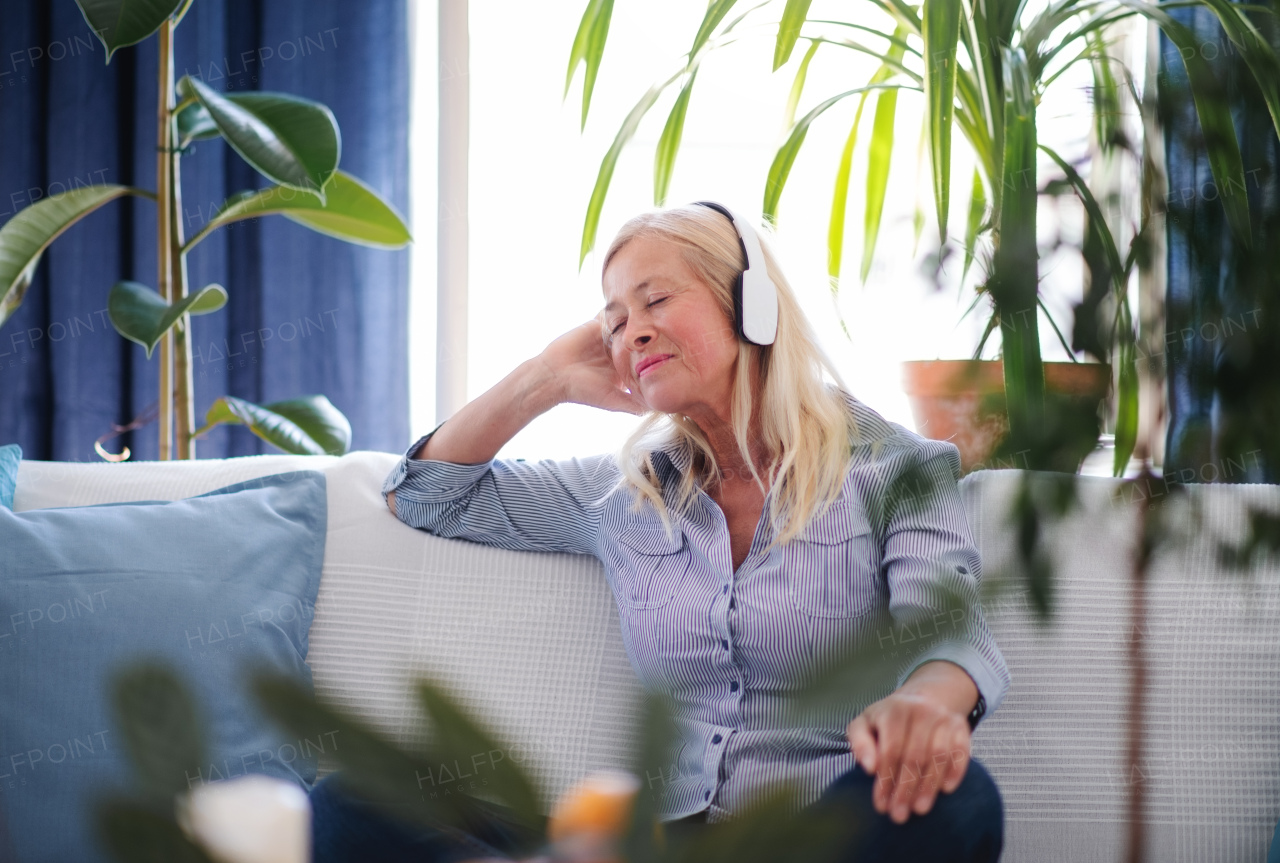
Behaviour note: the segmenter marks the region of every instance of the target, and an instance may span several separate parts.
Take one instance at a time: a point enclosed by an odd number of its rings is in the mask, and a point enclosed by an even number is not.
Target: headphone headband
[[[768,275],[763,249],[756,231],[748,221],[737,216],[725,206],[712,201],[697,201],[695,205],[708,207],[724,215],[734,226],[747,266],[737,277],[734,284],[735,324],[739,337],[751,343],[764,346],[772,344],[776,337],[778,313],[777,287]]]

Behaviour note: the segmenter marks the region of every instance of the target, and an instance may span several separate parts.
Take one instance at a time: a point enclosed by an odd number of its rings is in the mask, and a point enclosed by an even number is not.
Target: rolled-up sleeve
[[[997,708],[1010,687],[1011,675],[983,615],[980,600],[981,560],[964,511],[957,483],[960,472],[958,452],[952,444],[929,441],[905,448],[890,460],[896,462],[893,481],[886,490],[883,563],[890,593],[890,611],[895,622],[919,639],[899,678],[899,686],[917,667],[932,660],[949,660],[964,669],[974,681],[989,713]]]
[[[387,477],[382,488],[384,499],[394,491],[396,516],[405,524],[445,538],[459,538],[512,550],[597,554],[601,504],[616,484],[619,476],[612,456],[602,455],[581,459],[526,461],[496,459],[472,465],[411,457],[438,431],[440,426],[414,443]]]

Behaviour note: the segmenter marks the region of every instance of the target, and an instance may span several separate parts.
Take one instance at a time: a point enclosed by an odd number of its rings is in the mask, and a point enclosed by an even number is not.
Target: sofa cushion
[[[622,646],[617,612],[598,560],[591,556],[514,552],[432,536],[404,525],[387,508],[379,489],[400,457],[389,453],[353,452],[341,457],[269,455],[219,460],[93,464],[23,461],[14,508],[190,496],[239,480],[290,470],[319,470],[327,476],[328,542],[308,657],[318,695],[361,717],[404,744],[418,741],[424,718],[410,687],[423,675],[441,682],[463,703],[483,717],[512,748],[508,755],[528,768],[549,801],[589,771],[626,765],[639,689]],[[320,776],[334,768],[328,753],[320,754]],[[484,782],[482,776],[464,778],[454,787]]]
[[[0,807],[11,859],[27,861],[100,860],[90,818],[94,801],[110,790],[128,790],[132,778],[109,704],[112,673],[140,659],[158,659],[172,666],[191,687],[205,718],[209,763],[190,765],[184,777],[189,784],[253,772],[293,779],[304,786],[315,780],[316,752],[338,741],[292,739],[260,715],[247,696],[244,675],[249,667],[267,667],[311,683],[305,659],[326,541],[326,494],[323,474],[299,471],[236,484],[187,500],[0,512],[0,686],[7,708],[0,712]]]

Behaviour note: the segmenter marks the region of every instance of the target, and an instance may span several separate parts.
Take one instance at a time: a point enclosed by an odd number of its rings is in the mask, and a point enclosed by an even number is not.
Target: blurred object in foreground
[[[609,771],[590,774],[562,796],[552,812],[548,827],[548,837],[552,844],[554,859],[568,863],[610,863],[620,860],[618,845],[630,823],[634,800],[640,788],[639,780],[629,772]]]
[[[263,775],[245,775],[234,779],[198,785],[178,800],[177,819],[186,834],[219,863],[308,863],[311,859],[311,808],[306,794],[294,784]]]

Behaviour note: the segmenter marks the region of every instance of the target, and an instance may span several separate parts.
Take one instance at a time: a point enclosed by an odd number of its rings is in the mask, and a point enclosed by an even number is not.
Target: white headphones
[[[695,205],[704,206],[719,212],[729,219],[735,227],[746,262],[746,268],[737,276],[734,286],[735,326],[740,339],[762,346],[772,344],[776,337],[778,314],[777,286],[768,275],[763,251],[758,235],[749,222],[734,215],[729,209],[718,203],[698,200]]]

